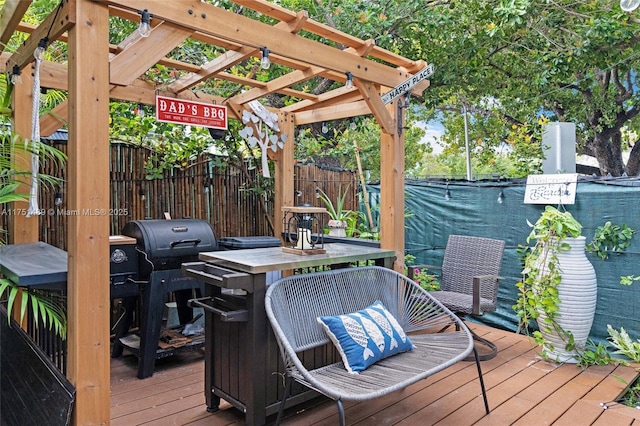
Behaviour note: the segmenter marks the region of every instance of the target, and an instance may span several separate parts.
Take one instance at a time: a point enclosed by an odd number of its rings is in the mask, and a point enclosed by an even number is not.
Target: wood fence
[[[245,172],[233,166],[222,168],[215,167],[209,156],[203,155],[189,168],[167,171],[162,178],[150,180],[145,178],[144,164],[149,155],[149,150],[124,144],[112,144],[110,155],[111,200],[109,212],[72,211],[68,208],[66,186],[62,186],[61,190],[41,190],[39,198],[39,208],[44,213],[40,218],[40,240],[66,250],[67,245],[66,228],[68,217],[75,214],[110,214],[110,234],[118,235],[128,221],[149,218],[163,218],[166,211],[173,218],[195,218],[207,220],[212,226],[217,237],[236,236],[274,235],[264,211],[265,206],[272,221],[281,220],[280,212],[274,212],[272,197],[260,195],[251,190],[257,169]],[[303,203],[323,207],[321,200],[316,197],[316,187],[320,188],[334,201],[340,192],[348,191],[344,208],[354,210],[358,208],[358,181],[356,173],[349,171],[319,168],[314,165],[298,165],[295,170],[295,205]],[[66,178],[64,166],[61,170],[49,164],[43,164],[40,169],[43,173]],[[0,228],[7,229],[9,217],[5,215],[0,218]],[[66,152],[66,144],[59,144],[58,148]],[[56,191],[62,196],[56,205]]]

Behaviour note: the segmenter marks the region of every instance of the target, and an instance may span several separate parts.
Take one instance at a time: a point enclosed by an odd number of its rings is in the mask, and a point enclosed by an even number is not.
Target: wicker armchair
[[[280,349],[286,371],[286,386],[276,424],[280,423],[293,380],[315,390],[336,401],[339,410],[340,424],[344,425],[343,400],[362,401],[380,397],[404,388],[448,367],[474,353],[486,412],[490,413],[479,361],[470,331],[462,321],[415,283],[404,276],[390,269],[371,266],[295,275],[280,279],[268,287],[265,300],[266,311]],[[305,350],[332,344],[316,318],[322,316],[347,314],[367,307],[377,301],[381,301],[409,336],[415,348],[378,361],[358,374],[349,373],[341,361],[308,369],[299,355]]]
[[[503,257],[505,242],[501,240],[472,236],[450,235],[446,247],[441,268],[425,265],[411,266],[414,268],[427,267],[431,269],[440,269],[440,290],[429,293],[463,319],[467,315],[479,315],[496,310],[499,276]],[[488,347],[490,352],[481,355],[481,359],[485,360],[495,357],[498,348],[491,342],[474,334],[474,340]]]

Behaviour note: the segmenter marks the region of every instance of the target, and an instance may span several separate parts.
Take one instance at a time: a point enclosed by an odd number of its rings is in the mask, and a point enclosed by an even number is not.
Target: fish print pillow
[[[371,365],[380,360],[395,354],[413,349],[414,346],[396,319],[379,300],[365,309],[352,313],[335,316],[324,316],[316,318],[322,326],[329,337],[338,349],[346,369],[351,373],[357,373],[364,370]]]

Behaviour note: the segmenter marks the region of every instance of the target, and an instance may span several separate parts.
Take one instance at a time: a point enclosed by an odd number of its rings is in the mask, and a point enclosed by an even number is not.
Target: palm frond
[[[29,198],[27,194],[22,194],[14,192],[18,189],[19,185],[18,183],[10,183],[0,187],[0,204],[11,202],[20,201],[25,201]]]
[[[41,142],[33,143],[28,139],[23,138],[10,130],[10,128],[0,126],[0,186],[3,182],[15,182],[29,184],[31,180],[31,170],[22,163],[16,162],[17,154],[21,154],[25,155],[34,154],[38,155],[44,161],[46,160],[56,167],[61,168],[68,157],[61,151],[54,147]],[[38,173],[37,178],[40,184],[47,189],[56,188],[64,181],[60,178],[45,174]]]
[[[18,296],[21,292],[19,315],[19,321],[23,322],[27,313],[27,308],[30,301],[32,311],[37,317],[41,319],[44,326],[53,331],[64,340],[66,337],[67,323],[66,314],[63,307],[65,304],[56,302],[50,299],[48,294],[39,294],[39,292],[24,288],[21,288],[9,280],[0,278],[0,294],[7,294],[7,311],[12,312]],[[40,321],[36,321],[37,328]]]

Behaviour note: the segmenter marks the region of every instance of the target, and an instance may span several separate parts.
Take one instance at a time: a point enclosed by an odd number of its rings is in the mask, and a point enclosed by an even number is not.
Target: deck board
[[[501,330],[473,324],[474,331],[498,344],[498,357],[481,363],[491,411],[489,415],[485,414],[475,363],[461,362],[406,389],[373,401],[345,403],[347,424],[362,426],[401,425],[523,425],[604,425],[608,426],[629,425],[640,426],[640,411],[614,403],[606,410],[600,406],[600,402],[609,402],[618,396],[625,386],[624,381],[633,381],[638,371],[632,366],[596,366],[583,370],[574,365],[558,365],[541,360],[538,351],[527,337]],[[153,377],[142,380],[137,379],[137,359],[129,354],[111,361],[111,425],[136,425],[245,426],[244,417],[240,412],[223,401],[218,412],[207,413],[204,395],[204,353],[200,351],[176,356],[158,361]],[[297,414],[288,413],[283,424],[289,426],[332,426],[338,423],[335,403],[318,398]]]

